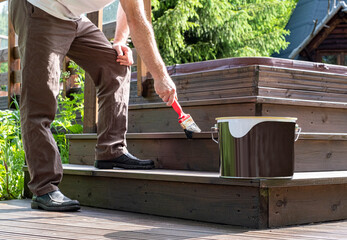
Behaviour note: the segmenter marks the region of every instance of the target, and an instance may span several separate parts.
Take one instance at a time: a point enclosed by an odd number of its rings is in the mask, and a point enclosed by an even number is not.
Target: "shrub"
[[[15,100],[16,110],[8,110],[0,111],[0,196],[0,200],[17,199],[21,198],[23,195],[24,183],[24,175],[23,168],[25,161],[25,156],[21,138],[20,115],[18,103]],[[57,143],[63,163],[68,163],[69,152],[68,143],[65,134],[68,133],[81,133],[83,129],[82,125],[77,122],[77,113],[81,114],[83,122],[84,81],[85,76],[84,71],[73,62],[71,62],[69,67],[75,71],[77,75],[76,81],[81,87],[82,92],[71,94],[71,98],[63,97],[61,93],[58,97],[58,113],[51,126],[54,133],[53,135]],[[62,79],[70,75],[67,73],[63,73]]]
[[[24,163],[24,151],[21,139],[20,116],[18,108],[18,104],[15,102],[17,106],[17,110],[10,110],[0,111],[0,160],[0,200],[12,199],[21,198],[22,196],[24,185],[24,175],[22,170]]]

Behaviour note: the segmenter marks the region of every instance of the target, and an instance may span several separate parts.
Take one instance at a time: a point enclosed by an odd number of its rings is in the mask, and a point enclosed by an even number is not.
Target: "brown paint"
[[[289,122],[263,122],[254,126],[244,137],[238,138],[232,137],[230,146],[226,146],[222,143],[223,139],[221,138],[220,142],[221,148],[230,147],[231,155],[230,159],[225,159],[225,154],[221,159],[221,177],[285,177],[292,176],[294,171],[294,145],[295,123]],[[232,161],[232,165],[225,164],[229,161]],[[227,166],[232,169],[226,169]],[[223,149],[221,149],[224,154]]]

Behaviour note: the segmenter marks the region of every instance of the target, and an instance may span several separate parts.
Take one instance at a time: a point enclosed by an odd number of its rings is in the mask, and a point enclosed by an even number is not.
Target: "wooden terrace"
[[[215,224],[161,217],[119,211],[99,209],[83,207],[82,211],[73,213],[59,213],[39,211],[30,209],[30,200],[14,200],[8,201],[0,202],[0,240],[72,240],[82,239],[103,240],[109,239],[140,240],[156,239],[161,240],[167,240],[171,239],[180,240],[192,240],[196,239],[211,240],[291,240],[342,240],[347,239],[347,221],[323,223],[289,227],[277,229],[260,230],[224,225],[219,225]]]
[[[169,67],[169,71],[178,88],[178,97],[185,112],[190,113],[203,132],[195,135],[193,139],[187,139],[179,126],[176,113],[162,102],[154,92],[153,82],[138,58],[138,79],[131,82],[129,109],[128,150],[141,158],[152,158],[155,162],[157,169],[148,171],[114,170],[100,170],[93,167],[97,120],[97,105],[95,89],[90,79],[86,77],[84,128],[84,134],[68,136],[70,144],[70,164],[64,165],[64,179],[60,187],[65,194],[80,201],[83,206],[96,207],[185,219],[179,220],[88,208],[78,213],[49,213],[29,210],[27,201],[0,202],[1,222],[0,236],[8,234],[15,239],[18,234],[25,234],[26,238],[20,237],[16,239],[31,239],[32,235],[44,239],[87,239],[82,234],[89,236],[100,235],[100,239],[293,239],[346,239],[347,222],[259,231],[246,230],[242,228],[186,221],[191,220],[261,229],[308,223],[347,219],[347,67],[317,63],[270,58],[234,58],[197,63],[185,64]],[[268,116],[297,117],[303,132],[295,145],[295,173],[293,179],[241,179],[237,178],[223,179],[219,177],[219,156],[218,145],[211,140],[211,128],[216,122],[215,118],[233,116]],[[20,83],[20,72],[14,34],[10,27],[8,59],[9,63],[8,84],[9,98],[16,92],[14,85]],[[100,12],[88,15],[100,27]],[[30,193],[26,188],[25,196],[30,197]],[[26,183],[29,177],[25,168]],[[142,238],[146,233],[149,238]]]

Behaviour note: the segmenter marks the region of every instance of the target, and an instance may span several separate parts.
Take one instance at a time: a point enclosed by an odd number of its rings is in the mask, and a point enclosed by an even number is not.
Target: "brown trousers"
[[[59,82],[62,60],[66,54],[90,74],[95,84],[99,101],[98,118],[98,136],[96,148],[96,160],[108,160],[119,156],[127,152],[125,135],[127,128],[127,120],[130,80],[130,67],[120,66],[116,61],[116,53],[109,42],[100,30],[86,18],[82,18],[76,21],[65,21],[52,16],[32,5],[25,0],[10,0],[10,15],[15,31],[18,35],[22,74],[21,102],[20,106],[22,133],[22,138],[31,180],[28,185],[30,190],[36,195],[42,195],[51,191],[57,190],[63,174],[61,161],[58,148],[50,130],[50,126],[55,116],[57,108],[57,96],[59,92]]]

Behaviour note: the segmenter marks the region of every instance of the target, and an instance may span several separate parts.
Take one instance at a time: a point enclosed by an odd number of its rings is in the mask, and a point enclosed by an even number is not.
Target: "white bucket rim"
[[[267,121],[275,121],[292,122],[296,122],[298,119],[294,117],[274,117],[250,116],[245,116],[241,117],[220,117],[216,118],[217,122],[225,122],[229,120],[247,119],[253,119]]]
[[[228,123],[230,133],[233,137],[238,138],[244,137],[255,125],[265,122],[273,122],[292,123],[296,123],[297,119],[298,118],[286,117],[258,117],[254,116],[256,117],[228,117],[216,118],[218,124],[219,123],[224,123],[224,122]]]

